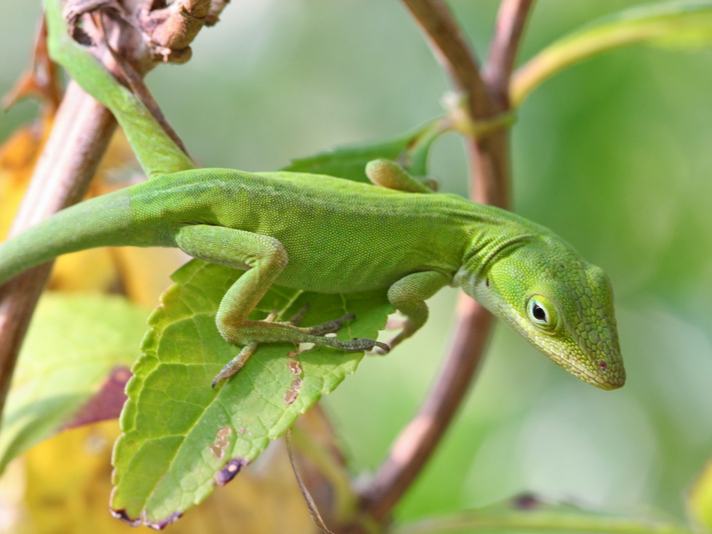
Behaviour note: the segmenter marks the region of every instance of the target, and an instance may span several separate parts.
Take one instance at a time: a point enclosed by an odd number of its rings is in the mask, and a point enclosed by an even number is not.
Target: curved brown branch
[[[428,37],[436,57],[447,71],[457,89],[467,94],[468,98],[468,106],[473,117],[481,119],[495,115],[498,111],[480,74],[476,59],[444,0],[402,0]]]
[[[81,200],[108,144],[116,124],[111,114],[72,82],[68,88],[55,117],[54,126],[33,174],[28,191],[13,224],[10,235],[15,235],[64,208]],[[4,406],[18,354],[32,314],[51,270],[51,264],[46,264],[27,271],[1,287],[0,292],[0,348],[0,415]]]
[[[481,76],[476,60],[449,9],[443,0],[403,0],[421,27],[425,31],[437,57],[449,74],[455,87],[467,95],[467,108],[472,121],[490,120],[507,109],[494,95]],[[471,167],[471,184],[472,198],[478,202],[507,207],[509,175],[506,135],[502,129],[479,140],[472,139],[468,140],[468,151]]]
[[[509,108],[508,89],[510,80],[523,31],[534,0],[503,0],[500,6],[494,34],[490,48],[488,60],[483,73],[484,79],[501,106]]]
[[[24,199],[10,235],[14,235],[48,217],[58,211],[81,200],[104,153],[115,126],[114,117],[73,82],[69,86],[56,115],[52,131],[33,174],[28,192]],[[77,22],[82,17],[83,24],[80,32],[91,42],[101,42],[82,32],[99,28],[91,23],[92,11],[103,10],[113,14],[111,28],[107,28],[108,40],[113,48],[142,75],[148,72],[156,63],[165,59],[178,62],[188,59],[190,51],[188,45],[211,13],[209,0],[181,0],[169,15],[155,23],[152,29],[160,32],[166,43],[159,43],[163,48],[160,54],[146,46],[144,38],[123,15],[122,3],[117,0],[68,0],[65,9]],[[18,354],[32,314],[51,269],[51,263],[34,268],[0,287],[0,399],[0,417],[6,399]],[[213,16],[212,23],[228,1],[223,1]],[[181,25],[178,21],[191,18],[191,23]],[[150,17],[154,11],[142,11],[142,15]],[[173,33],[182,37],[174,39]]]
[[[379,523],[386,519],[395,505],[415,479],[439,443],[468,391],[484,352],[493,317],[469,297],[463,296],[459,303],[457,329],[442,371],[418,413],[399,435],[370,487],[364,492],[362,510]],[[441,0],[403,0],[427,35],[439,59],[451,76],[453,84],[467,95],[467,108],[471,121],[485,120],[508,110],[508,102],[498,96],[503,89],[498,84],[507,85],[531,0],[503,0],[490,59],[490,77],[482,79],[476,61],[445,3]],[[508,132],[503,128],[481,138],[469,137],[466,142],[471,169],[471,198],[477,202],[507,207],[509,179],[509,147]]]
[[[383,521],[414,480],[442,438],[468,390],[484,350],[493,317],[472,299],[465,297],[460,302],[458,311],[459,321],[443,370],[419,412],[401,432],[392,447],[388,458],[379,470],[365,497],[366,501],[365,511],[377,521]]]

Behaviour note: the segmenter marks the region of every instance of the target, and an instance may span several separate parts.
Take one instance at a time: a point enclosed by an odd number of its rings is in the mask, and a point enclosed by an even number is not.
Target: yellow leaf
[[[0,508],[5,516],[13,518],[14,524],[5,526],[3,532],[10,534],[88,534],[137,533],[135,529],[111,516],[108,507],[111,485],[111,451],[119,430],[117,421],[107,421],[63,432],[36,446],[26,453],[21,462],[12,463],[0,482]],[[184,517],[168,527],[170,534],[193,534],[197,532],[267,534],[282,532],[317,532],[295,479],[282,439],[278,440],[252,465],[246,467],[227,485],[216,490],[205,502],[186,513]],[[302,457],[298,462],[302,476],[309,481],[313,492],[325,517],[329,517],[328,502],[333,499],[333,490],[311,462]],[[333,444],[333,434],[319,409],[309,412],[300,418],[300,425],[333,453],[339,463],[342,457]]]
[[[20,202],[24,194],[35,164],[53,121],[49,120],[39,121],[33,125],[21,127],[10,136],[0,147],[0,239],[4,239],[9,229]]]
[[[712,460],[709,460],[690,490],[687,499],[688,510],[692,520],[703,531],[712,532]]]

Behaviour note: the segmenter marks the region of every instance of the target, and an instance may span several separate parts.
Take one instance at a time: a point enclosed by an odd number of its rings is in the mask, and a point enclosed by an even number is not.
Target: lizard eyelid
[[[532,295],[529,299],[527,305],[527,313],[531,322],[537,327],[543,330],[549,331],[555,328],[558,320],[555,308],[543,295]]]

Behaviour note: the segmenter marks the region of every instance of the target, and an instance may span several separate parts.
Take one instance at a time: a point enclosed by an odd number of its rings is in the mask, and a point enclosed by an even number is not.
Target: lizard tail
[[[119,246],[133,243],[131,228],[132,219],[130,207],[130,193],[127,188],[112,193],[91,199],[63,210],[5,242],[0,244],[0,285],[17,275],[32,267],[49,261],[63,254],[91,248],[110,245]]]

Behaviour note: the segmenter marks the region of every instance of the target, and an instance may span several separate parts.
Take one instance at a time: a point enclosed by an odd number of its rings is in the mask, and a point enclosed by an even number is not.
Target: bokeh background
[[[615,291],[621,341],[629,379],[624,389],[605,393],[572,378],[499,324],[473,392],[437,454],[396,511],[402,520],[468,507],[480,506],[525,491],[602,510],[632,514],[655,508],[679,518],[684,516],[683,494],[712,451],[712,52],[631,47],[595,58],[551,78],[525,102],[513,131],[514,207],[517,212],[555,230],[610,275]],[[187,66],[159,68],[147,79],[165,113],[201,165],[257,170],[278,169],[293,159],[340,145],[397,135],[443,112],[439,101],[448,88],[447,80],[405,8],[395,0],[342,0],[326,2],[299,0],[233,0],[217,27],[203,31]],[[452,329],[456,292],[448,289],[431,300],[431,320],[424,331],[386,358],[370,358],[325,402],[356,472],[375,470],[394,437],[414,412],[438,372]],[[646,2],[615,0],[538,0],[519,55],[523,61],[552,40],[601,15]],[[27,63],[39,12],[38,2],[0,0],[0,92],[6,92]],[[460,140],[453,134],[435,144],[431,172],[446,192],[467,194],[467,170]],[[481,59],[485,55],[498,1],[453,0],[451,4]],[[38,106],[27,101],[0,116],[0,139],[35,116]]]

